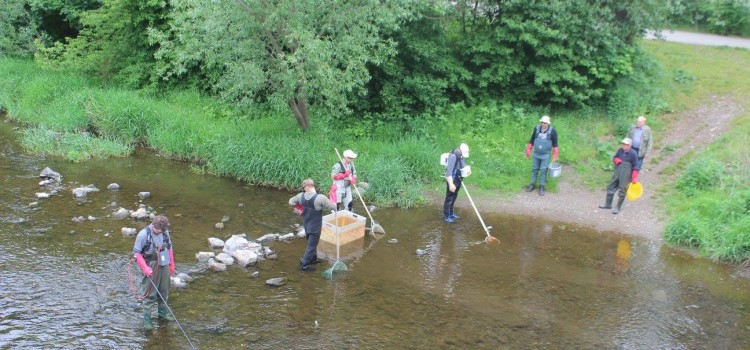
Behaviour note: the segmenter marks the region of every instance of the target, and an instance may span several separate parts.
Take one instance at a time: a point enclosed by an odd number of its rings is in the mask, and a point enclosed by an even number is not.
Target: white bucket
[[[549,165],[549,173],[550,177],[555,178],[559,177],[561,175],[562,165],[558,162],[554,162]]]

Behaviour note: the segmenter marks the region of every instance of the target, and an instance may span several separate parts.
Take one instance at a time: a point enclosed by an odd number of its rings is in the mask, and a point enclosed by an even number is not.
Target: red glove
[[[294,209],[294,213],[300,216],[302,216],[304,211],[304,207],[300,204],[297,204]]]
[[[639,170],[632,170],[631,176],[633,185],[634,184],[637,183],[637,179],[639,172]]]
[[[353,186],[356,182],[357,181],[356,176],[352,175],[351,178],[351,180],[350,181]]]
[[[552,156],[553,161],[557,161],[559,157],[559,149],[558,147],[554,147],[553,150],[553,158]]]
[[[623,162],[622,161],[620,158],[614,158],[613,161],[615,165],[618,165]]]
[[[525,154],[526,158],[529,158],[531,154],[531,150],[533,146],[532,144],[527,144],[526,150]]]
[[[169,267],[170,275],[173,276],[174,276],[175,272],[175,263],[173,251],[171,248],[169,251],[169,256],[170,260]]]
[[[339,173],[333,177],[336,180],[341,180],[349,176],[350,174],[350,172],[346,171],[348,172],[340,173]]]
[[[137,262],[139,266],[143,272],[147,277],[151,277],[153,273],[152,269],[149,267],[141,253],[136,253],[135,256]]]
[[[329,194],[329,201],[332,203],[337,203],[337,187],[335,183],[333,184],[332,185]]]

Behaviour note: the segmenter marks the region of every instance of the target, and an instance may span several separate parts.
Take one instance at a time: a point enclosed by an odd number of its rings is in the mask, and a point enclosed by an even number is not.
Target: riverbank
[[[644,188],[644,195],[635,202],[626,201],[620,214],[615,215],[609,210],[598,209],[598,205],[604,202],[606,182],[601,183],[600,189],[592,190],[583,185],[581,176],[574,167],[564,166],[555,192],[548,191],[545,196],[539,196],[536,191],[528,193],[521,189],[511,194],[489,191],[472,191],[472,196],[480,211],[507,214],[517,214],[537,217],[591,227],[600,231],[609,231],[642,237],[655,241],[661,241],[668,218],[662,196],[674,186],[678,176],[671,170],[687,153],[704,149],[712,144],[728,130],[733,121],[745,113],[743,105],[729,96],[718,96],[697,108],[679,113],[664,116],[670,126],[663,135],[655,134],[656,143],[639,176]],[[475,215],[470,203],[463,192],[456,204],[462,211],[463,217],[472,220]],[[428,194],[432,201],[443,201],[441,190]],[[467,179],[466,183],[471,187],[471,180]],[[524,156],[519,152],[518,157]]]

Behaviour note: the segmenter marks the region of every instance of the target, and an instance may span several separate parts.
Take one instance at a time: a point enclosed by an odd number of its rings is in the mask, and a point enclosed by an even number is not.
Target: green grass
[[[677,111],[695,108],[717,97],[730,97],[745,110],[735,119],[727,133],[709,147],[688,153],[667,169],[668,173],[679,174],[675,189],[668,189],[663,197],[670,216],[664,235],[666,240],[673,244],[693,246],[699,248],[702,254],[717,260],[742,261],[750,259],[750,232],[747,228],[750,223],[750,194],[747,190],[750,179],[750,113],[750,104],[747,97],[750,92],[750,51],[738,49],[709,47],[659,42],[643,42],[646,49],[662,63],[669,74],[662,83],[669,86],[667,100]],[[662,151],[669,151],[681,145],[664,145]],[[664,119],[671,121],[672,115],[666,115]]]

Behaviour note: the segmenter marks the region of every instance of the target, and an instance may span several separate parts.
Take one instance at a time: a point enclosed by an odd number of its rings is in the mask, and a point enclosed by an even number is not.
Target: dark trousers
[[[462,183],[462,179],[459,175],[453,178],[454,186],[455,184],[456,188],[455,192],[451,192],[448,184],[446,181],[446,195],[444,203],[444,216],[448,216],[453,214],[455,201],[458,195]]]
[[[307,246],[303,256],[300,263],[301,266],[307,266],[313,261],[317,259],[317,248],[320,238],[321,232],[317,232],[313,233],[307,233],[306,236],[307,242]]]

